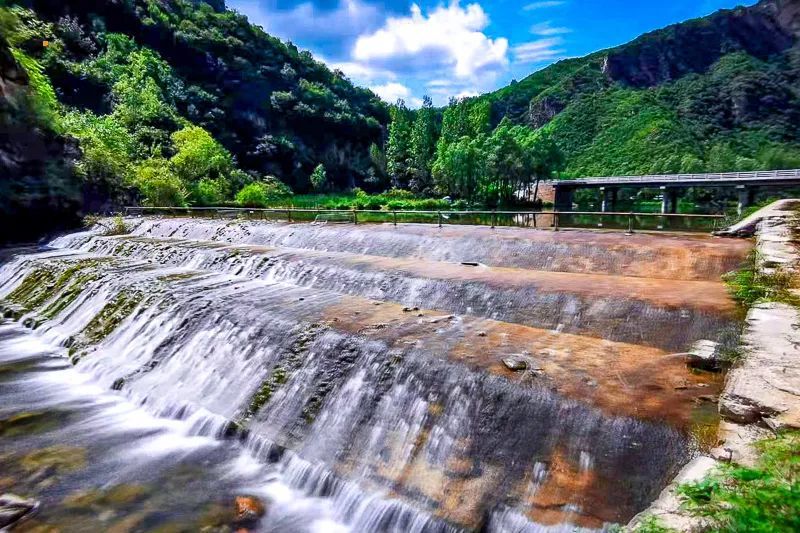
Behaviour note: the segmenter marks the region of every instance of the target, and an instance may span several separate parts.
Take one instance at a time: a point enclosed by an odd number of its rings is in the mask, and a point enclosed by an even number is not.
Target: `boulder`
[[[0,530],[4,530],[13,526],[28,518],[38,510],[40,504],[37,500],[27,499],[11,494],[4,494],[0,496]]]
[[[259,498],[252,496],[237,496],[235,499],[235,521],[238,525],[251,526],[257,522],[266,512],[265,506]]]
[[[503,359],[503,364],[510,370],[516,372],[524,371],[528,369],[529,363],[527,359],[523,357],[519,356],[511,356]]]
[[[718,371],[720,368],[720,363],[718,355],[719,344],[713,341],[707,340],[700,340],[694,344],[687,354],[687,364],[693,368],[709,371]]]

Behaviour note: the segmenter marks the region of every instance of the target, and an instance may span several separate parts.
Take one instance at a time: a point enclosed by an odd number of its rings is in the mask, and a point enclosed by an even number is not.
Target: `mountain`
[[[170,159],[180,148],[171,135],[190,126],[201,128],[222,145],[232,166],[256,179],[272,174],[299,191],[309,187],[309,175],[320,162],[325,165],[329,180],[336,186],[352,186],[368,177],[371,164],[368,150],[373,143],[381,144],[389,108],[372,92],[354,86],[341,72],[332,71],[306,52],[267,34],[238,13],[226,10],[223,0],[26,0],[7,10],[17,19],[12,46],[41,65],[69,119],[66,133],[79,138],[84,155],[92,137],[85,127],[111,117],[130,134],[137,154],[133,166],[155,150],[155,157]],[[146,99],[162,109],[152,117],[125,115],[121,107],[137,98],[143,99],[127,109],[132,113],[144,113]],[[239,174],[226,182],[227,198],[248,178]],[[134,86],[147,89],[144,94],[134,94]],[[186,188],[194,196],[194,180]]]
[[[506,119],[550,135],[561,148],[567,161],[564,176],[746,170],[800,166],[800,3],[796,0],[765,0],[753,6],[723,11],[646,34],[627,44],[580,58],[561,61],[495,92],[459,103],[471,109],[489,105],[492,127]]]

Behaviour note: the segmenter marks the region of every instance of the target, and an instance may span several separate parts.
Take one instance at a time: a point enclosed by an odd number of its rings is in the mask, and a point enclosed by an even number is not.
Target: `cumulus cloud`
[[[425,14],[418,5],[413,4],[409,16],[388,18],[383,26],[375,32],[363,35],[357,39],[352,55],[355,61],[375,67],[382,67],[394,71],[431,69],[449,69],[451,74],[463,79],[473,77],[486,72],[501,70],[507,66],[508,41],[504,38],[490,39],[483,31],[489,24],[488,16],[479,4],[474,3],[462,8],[457,0],[446,6],[439,6]]]
[[[564,54],[565,50],[559,47],[563,43],[563,39],[559,37],[553,37],[534,41],[518,45],[513,48],[515,63],[520,64],[529,64],[555,60]]]
[[[409,107],[420,107],[422,104],[422,100],[412,96],[412,92],[410,88],[400,83],[394,82],[385,83],[387,84],[371,86],[370,89],[385,101],[393,103],[400,99],[404,100]]]

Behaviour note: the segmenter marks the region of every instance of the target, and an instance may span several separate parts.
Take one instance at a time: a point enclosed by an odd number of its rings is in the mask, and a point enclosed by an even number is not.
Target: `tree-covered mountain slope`
[[[721,11],[704,18],[689,21],[644,35],[625,45],[581,58],[562,61],[495,92],[459,103],[471,109],[490,106],[491,122],[494,126],[504,119],[549,134],[562,150],[566,161],[564,176],[746,170],[800,166],[800,1],[794,0],[765,0],[753,6]]]
[[[78,139],[84,156],[79,168],[90,182],[117,178],[122,189],[144,177],[159,182],[172,181],[177,195],[186,194],[190,200],[228,199],[245,183],[273,175],[299,191],[309,187],[309,176],[319,163],[325,166],[329,180],[339,186],[357,185],[370,175],[370,145],[381,142],[389,108],[370,91],[354,86],[342,73],[331,70],[308,54],[267,34],[239,14],[226,10],[223,1],[179,0],[22,0],[10,3],[5,15],[17,18],[10,44],[42,67],[53,86],[65,118],[65,133]],[[210,156],[208,168],[196,168],[200,161],[185,161],[190,154]],[[172,163],[173,177],[155,172],[163,159]],[[183,149],[187,152],[180,162],[173,159]]]

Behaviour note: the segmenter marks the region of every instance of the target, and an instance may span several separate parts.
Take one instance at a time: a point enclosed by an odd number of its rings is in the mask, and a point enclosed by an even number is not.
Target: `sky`
[[[745,3],[750,4],[753,0],[646,0],[485,0],[417,1],[391,0],[384,2],[369,0],[227,0],[228,7],[237,10],[266,31],[313,53],[316,58],[343,72],[356,84],[368,87],[390,104],[402,97],[411,108],[421,105],[423,95],[429,95],[436,105],[443,105],[452,97],[472,96],[505,86],[514,79],[520,79],[560,59],[580,56],[627,42],[648,31]]]

